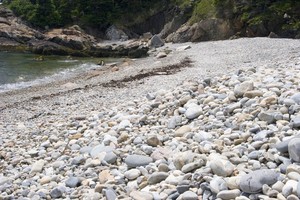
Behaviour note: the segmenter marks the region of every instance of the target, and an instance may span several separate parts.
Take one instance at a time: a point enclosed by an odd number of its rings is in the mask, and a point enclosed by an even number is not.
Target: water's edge
[[[41,56],[33,54],[25,53],[16,53],[0,52],[0,93],[6,92],[18,89],[21,89],[41,84],[46,84],[51,82],[68,78],[89,70],[102,68],[99,64],[103,61],[106,63],[115,62],[120,59],[104,58],[106,59],[98,58],[78,58],[63,56]]]

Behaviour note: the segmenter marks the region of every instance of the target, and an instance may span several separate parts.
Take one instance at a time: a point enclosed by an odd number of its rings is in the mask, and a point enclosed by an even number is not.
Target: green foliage
[[[30,22],[34,25],[44,28],[46,26],[53,27],[69,25],[69,24],[76,23],[82,26],[91,26],[99,28],[106,27],[111,24],[116,23],[122,24],[124,21],[128,24],[134,24],[142,21],[164,9],[166,5],[169,5],[169,0],[160,1],[162,0],[5,0],[6,4],[19,16]]]
[[[210,18],[214,18],[216,14],[216,11],[215,4],[214,0],[202,0],[196,4],[194,8],[191,20],[192,24],[194,22],[200,21],[201,19]]]
[[[178,6],[181,10],[183,10],[189,7],[193,6],[194,1],[188,0],[173,0],[173,3]]]
[[[81,26],[92,26],[100,29],[104,29],[111,24],[115,24],[127,27],[144,21],[151,16],[173,6],[185,11],[187,16],[191,16],[190,21],[192,23],[208,18],[240,19],[247,26],[253,26],[261,24],[274,27],[280,27],[282,30],[287,29],[300,30],[300,0],[206,0],[4,0],[5,5],[9,6],[17,15],[37,26],[44,28],[46,26],[53,27],[64,26],[73,24],[77,24]]]
[[[9,5],[10,9],[12,9],[16,14],[17,15],[25,19],[31,19],[33,17],[35,8],[35,4],[34,6],[29,0],[14,0],[16,1],[12,1]]]

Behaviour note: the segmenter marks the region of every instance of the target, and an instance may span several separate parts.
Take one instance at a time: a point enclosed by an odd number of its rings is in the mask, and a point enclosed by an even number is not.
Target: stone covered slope
[[[291,66],[276,68],[251,68],[245,71],[241,70],[235,74],[216,77],[202,81],[185,81],[173,90],[159,90],[135,101],[96,110],[87,115],[78,115],[58,121],[53,120],[41,123],[38,130],[19,124],[20,135],[6,126],[6,134],[2,134],[0,154],[1,162],[0,185],[0,197],[34,199],[46,198],[113,199],[193,199],[235,199],[239,200],[256,199],[297,199],[300,195],[300,157],[298,136],[300,125],[300,95],[299,91],[300,60]]]

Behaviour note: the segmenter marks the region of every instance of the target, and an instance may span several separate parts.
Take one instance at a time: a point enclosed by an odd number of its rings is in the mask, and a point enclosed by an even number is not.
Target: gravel
[[[167,44],[153,52],[149,58],[133,61],[128,65],[120,64],[118,71],[111,71],[108,65],[104,71],[92,71],[67,80],[59,80],[55,83],[0,94],[0,199],[105,199],[199,199],[233,199],[243,200],[254,199],[297,199],[299,195],[299,179],[300,175],[299,156],[298,118],[300,114],[299,94],[300,70],[300,44],[298,40],[260,38],[242,39],[191,44]],[[176,73],[154,70],[164,66],[178,63],[188,56],[193,62],[191,67],[182,68]],[[124,77],[148,71],[156,71],[151,76],[130,81]],[[163,51],[170,52],[165,58],[155,58],[156,54]],[[105,87],[105,83],[113,83],[112,87]]]

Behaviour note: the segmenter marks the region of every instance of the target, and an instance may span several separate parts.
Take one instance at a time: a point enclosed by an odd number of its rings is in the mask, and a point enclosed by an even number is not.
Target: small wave
[[[78,60],[61,60],[57,62],[66,63],[75,63],[80,61]]]

